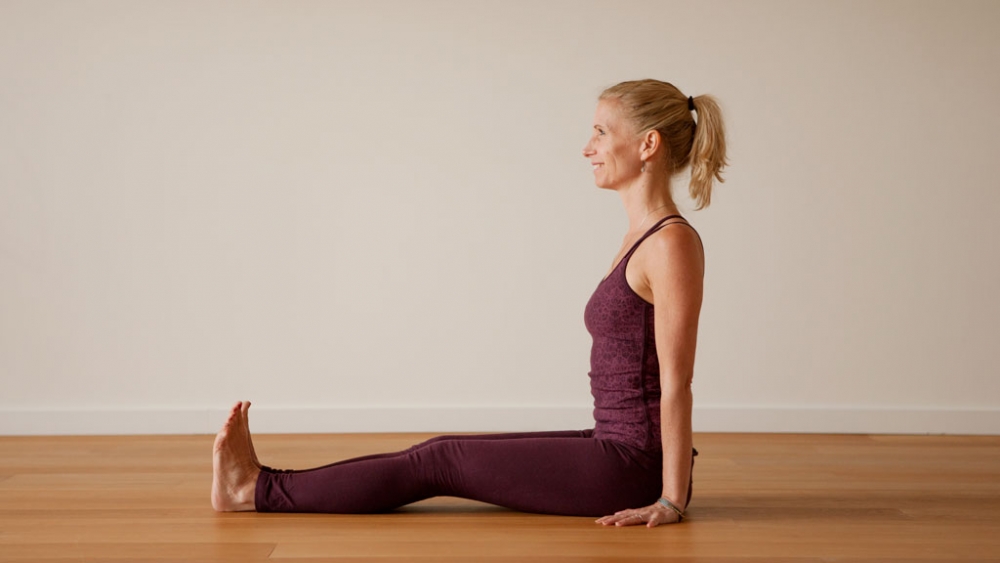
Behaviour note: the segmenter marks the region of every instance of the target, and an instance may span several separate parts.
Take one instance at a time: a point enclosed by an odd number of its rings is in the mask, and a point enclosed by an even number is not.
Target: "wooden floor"
[[[382,516],[214,513],[209,502],[212,436],[0,437],[0,561],[352,561],[369,563],[395,561],[698,562],[780,562],[1000,561],[1000,437],[696,433],[695,493],[685,523],[658,527],[601,527],[588,518],[523,514],[477,502],[448,497],[433,498]],[[401,450],[434,434],[355,434],[351,435],[256,435],[255,441],[261,462],[276,467],[308,468],[359,455]]]

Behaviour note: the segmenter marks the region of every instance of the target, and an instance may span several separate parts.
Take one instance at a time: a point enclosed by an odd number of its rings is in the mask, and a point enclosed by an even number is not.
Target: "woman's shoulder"
[[[672,218],[665,222],[655,231],[648,236],[646,243],[650,248],[659,251],[652,254],[659,255],[669,252],[684,252],[692,249],[702,251],[703,247],[700,235],[694,227],[683,218]]]
[[[704,269],[704,250],[700,235],[697,230],[683,219],[675,218],[667,221],[657,230],[648,236],[636,253],[644,271],[657,272],[664,269],[685,268]]]

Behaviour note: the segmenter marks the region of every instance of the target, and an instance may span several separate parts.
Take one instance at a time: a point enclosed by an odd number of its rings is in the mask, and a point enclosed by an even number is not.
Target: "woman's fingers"
[[[597,520],[598,523],[607,524],[613,524],[619,520],[627,515],[625,511],[620,511],[612,515],[605,516]]]
[[[644,523],[644,519],[641,514],[637,513],[631,513],[631,514],[622,516],[619,520],[614,523],[618,526],[626,526],[639,524]]]
[[[594,522],[604,525],[611,525],[613,524],[619,526],[640,524],[641,523],[645,523],[646,518],[636,512],[627,512],[623,511],[615,514],[603,517]]]
[[[605,525],[612,524],[618,517],[617,513],[616,515],[610,515],[602,517],[594,522]]]

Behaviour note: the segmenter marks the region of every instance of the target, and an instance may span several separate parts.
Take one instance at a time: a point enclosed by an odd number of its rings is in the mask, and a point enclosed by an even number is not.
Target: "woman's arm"
[[[654,310],[654,330],[660,370],[661,400],[661,437],[663,452],[663,496],[680,509],[685,509],[691,473],[693,440],[692,435],[692,416],[693,396],[691,386],[693,377],[698,324],[702,300],[704,267],[700,241],[696,233],[689,227],[679,225],[672,227],[665,227],[648,241],[652,243],[645,273],[653,296]]]

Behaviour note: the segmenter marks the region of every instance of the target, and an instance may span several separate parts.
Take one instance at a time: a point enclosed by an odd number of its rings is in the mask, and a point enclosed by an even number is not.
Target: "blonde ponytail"
[[[715,98],[709,95],[700,95],[693,98],[697,119],[689,160],[691,168],[689,187],[689,195],[699,204],[695,208],[699,210],[710,205],[713,180],[718,180],[721,184],[725,181],[721,174],[722,169],[727,166],[725,133],[720,108]]]

